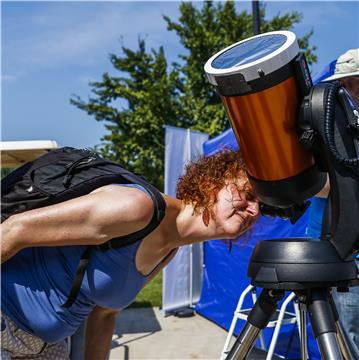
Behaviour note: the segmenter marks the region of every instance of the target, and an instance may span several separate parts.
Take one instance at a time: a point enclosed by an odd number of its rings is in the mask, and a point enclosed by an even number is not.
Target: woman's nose
[[[249,214],[250,216],[254,217],[258,217],[259,215],[259,206],[257,202],[253,201],[248,201],[248,204],[246,210]]]

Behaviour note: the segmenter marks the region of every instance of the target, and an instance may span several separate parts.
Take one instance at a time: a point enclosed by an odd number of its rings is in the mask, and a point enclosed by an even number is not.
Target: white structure
[[[191,307],[198,301],[201,293],[203,268],[203,255],[202,244],[195,244],[182,247],[168,266],[164,269],[163,276],[163,299],[162,303],[163,314],[167,315],[181,309]],[[170,126],[166,126],[165,145],[165,193],[172,196],[176,196],[176,186],[179,176],[182,175],[186,164],[190,161],[194,160],[203,154],[203,144],[208,138],[208,134]]]
[[[21,165],[26,162],[31,161],[46,153],[47,151],[58,148],[57,142],[52,140],[38,140],[34,141],[4,141],[0,142],[1,162],[1,168],[13,168]]]

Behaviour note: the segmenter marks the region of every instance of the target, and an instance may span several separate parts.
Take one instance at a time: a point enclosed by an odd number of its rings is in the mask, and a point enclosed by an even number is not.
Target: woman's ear
[[[230,193],[232,196],[232,200],[241,201],[246,201],[246,197],[242,190],[241,192],[239,188],[235,183],[231,183],[227,185],[227,188]]]
[[[210,217],[210,213],[207,207],[203,209],[202,216],[202,220],[205,226],[208,227],[209,225]]]
[[[229,192],[232,196],[233,197],[237,197],[240,192],[238,191],[238,187],[233,183],[229,183],[226,187]]]

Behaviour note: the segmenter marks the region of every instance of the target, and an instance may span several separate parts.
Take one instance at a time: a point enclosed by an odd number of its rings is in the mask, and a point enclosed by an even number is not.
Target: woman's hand
[[[248,199],[244,192],[239,192],[235,184],[232,183],[227,185],[218,192],[218,199],[213,208],[212,218],[210,223],[217,228],[215,230],[219,238],[227,238],[232,239],[241,235],[253,225],[259,216],[259,210],[258,201],[255,199]]]

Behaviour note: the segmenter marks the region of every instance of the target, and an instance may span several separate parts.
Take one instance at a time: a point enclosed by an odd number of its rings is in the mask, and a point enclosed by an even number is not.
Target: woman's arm
[[[112,238],[132,233],[145,227],[151,220],[153,213],[153,202],[143,191],[137,189],[115,185],[109,185],[96,190],[90,194],[58,204],[13,215],[1,225],[1,262],[6,261],[22,249],[27,247],[42,246],[93,245],[104,243]]]
[[[85,347],[85,360],[106,360],[109,352],[113,334],[115,329],[116,317],[118,314],[117,310],[101,308],[102,307],[96,307],[90,314],[87,320],[86,330]]]

